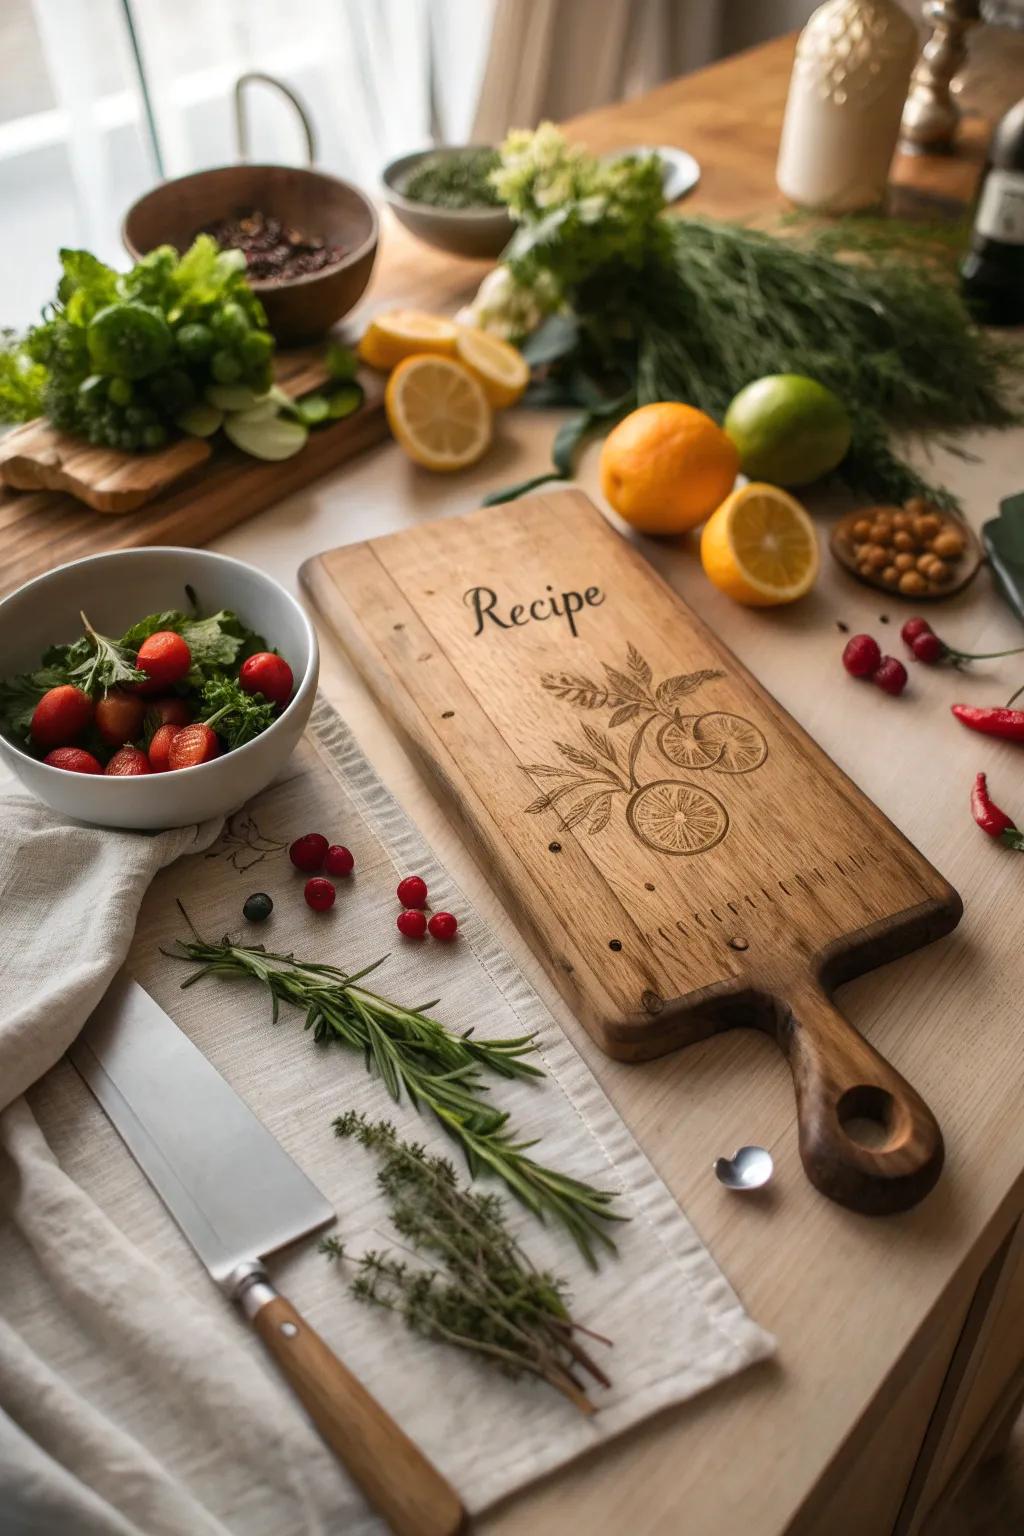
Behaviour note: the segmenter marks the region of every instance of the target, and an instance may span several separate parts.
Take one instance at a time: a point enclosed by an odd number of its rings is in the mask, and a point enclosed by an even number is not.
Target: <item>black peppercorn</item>
[[[249,921],[255,923],[263,922],[270,916],[274,904],[272,899],[267,893],[259,892],[248,896],[243,905],[243,915]]]

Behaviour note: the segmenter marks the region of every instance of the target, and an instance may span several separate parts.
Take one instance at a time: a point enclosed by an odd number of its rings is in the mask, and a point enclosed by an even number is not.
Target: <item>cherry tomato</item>
[[[61,747],[49,752],[43,760],[48,765],[68,771],[90,774],[103,774],[102,764],[90,753],[77,747]]]
[[[136,739],[142,734],[145,706],[141,698],[120,689],[113,689],[96,704],[95,720],[99,736],[108,745],[119,747],[126,742]]]
[[[401,933],[406,937],[416,939],[422,939],[426,933],[427,925],[427,920],[424,913],[420,910],[406,910],[399,913],[396,919],[396,925]]]
[[[458,922],[453,914],[446,912],[437,912],[429,919],[428,930],[432,937],[443,942],[450,942],[456,937]]]
[[[336,895],[335,888],[330,881],[323,878],[315,877],[306,882],[304,889],[304,898],[308,906],[316,911],[327,911],[333,906]]]
[[[162,692],[182,680],[189,671],[191,664],[191,654],[188,646],[182,636],[172,631],[158,631],[145,639],[139,649],[136,660],[137,667],[148,675],[146,681],[135,685],[137,690],[144,695]]]
[[[191,723],[193,711],[185,699],[173,696],[164,698],[156,698],[149,704],[147,713],[157,720],[159,724],[171,724],[182,726]]]
[[[346,876],[351,873],[354,867],[354,857],[349,849],[341,845],[331,845],[327,850],[324,861],[324,866],[327,874],[337,876]]]
[[[94,718],[94,703],[84,691],[67,683],[51,689],[42,696],[33,713],[31,723],[31,738],[37,747],[48,749],[72,744],[87,728]]]
[[[138,748],[131,746],[123,746],[108,762],[104,773],[109,776],[137,776],[148,775],[152,771],[146,754]]]
[[[260,693],[272,703],[283,706],[290,700],[294,685],[293,673],[287,662],[281,657],[269,652],[260,652],[246,659],[239,672],[239,684],[243,691],[250,694]]]
[[[396,893],[399,900],[405,907],[421,909],[427,907],[428,897],[428,889],[424,880],[416,875],[404,877],[397,887]]]
[[[328,851],[328,840],[320,833],[308,833],[295,840],[289,847],[289,857],[294,867],[305,873],[314,873],[322,868]]]
[[[168,723],[158,727],[151,740],[148,751],[148,759],[153,772],[163,772],[168,771],[170,766],[169,759],[171,744],[183,727],[172,723]]]
[[[216,758],[220,752],[220,742],[214,730],[206,723],[194,723],[179,729],[170,744],[168,755],[168,768],[173,770],[200,765]]]

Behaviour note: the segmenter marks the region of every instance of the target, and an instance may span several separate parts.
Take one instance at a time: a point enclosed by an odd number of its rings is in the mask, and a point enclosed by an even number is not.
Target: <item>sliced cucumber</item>
[[[176,425],[186,434],[202,438],[210,437],[221,427],[224,417],[223,411],[208,403],[199,402],[180,414],[176,419]]]
[[[280,416],[246,420],[243,412],[226,416],[223,429],[231,442],[242,451],[261,460],[278,461],[291,457],[305,446],[308,436],[307,429],[299,423]]]
[[[329,415],[329,403],[325,395],[315,393],[304,397],[297,402],[297,409],[300,420],[307,426],[315,426],[327,419]]]
[[[269,398],[268,392],[258,393],[247,386],[233,383],[221,383],[209,385],[205,391],[205,397],[208,403],[218,409],[225,412],[250,410]]]
[[[278,415],[279,409],[277,402],[268,397],[262,400],[256,405],[248,409],[226,413],[234,419],[242,421],[247,424],[267,420]]]
[[[328,398],[328,419],[333,420],[340,420],[354,413],[362,406],[364,395],[362,387],[356,383],[348,383],[334,390]]]

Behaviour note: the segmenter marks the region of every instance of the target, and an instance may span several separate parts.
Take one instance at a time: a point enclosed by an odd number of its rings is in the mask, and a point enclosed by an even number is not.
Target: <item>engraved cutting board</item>
[[[796,724],[581,493],[563,490],[328,552],[303,567],[303,582],[381,702],[411,744],[560,991],[606,1052],[624,1059],[646,1059],[739,1024],[772,1033],[789,1059],[796,1089],[801,1153],[809,1178],[826,1195],[861,1211],[907,1209],[935,1185],[944,1157],[939,1127],[920,1097],[844,1018],[830,999],[836,984],[951,931],[963,910],[957,893]]]

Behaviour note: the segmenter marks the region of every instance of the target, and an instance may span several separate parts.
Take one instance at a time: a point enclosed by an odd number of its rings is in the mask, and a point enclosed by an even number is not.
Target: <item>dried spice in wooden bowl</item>
[[[320,237],[307,234],[283,223],[276,217],[255,209],[245,213],[218,220],[201,231],[212,236],[222,249],[238,249],[246,256],[248,278],[258,281],[283,281],[320,271],[341,261],[348,253],[348,247],[329,244]]]
[[[844,517],[835,527],[831,540],[832,553],[848,570],[875,587],[910,598],[940,598],[961,589],[977,571],[980,556],[974,535],[961,521],[917,496],[898,506],[879,506],[861,509]]]

